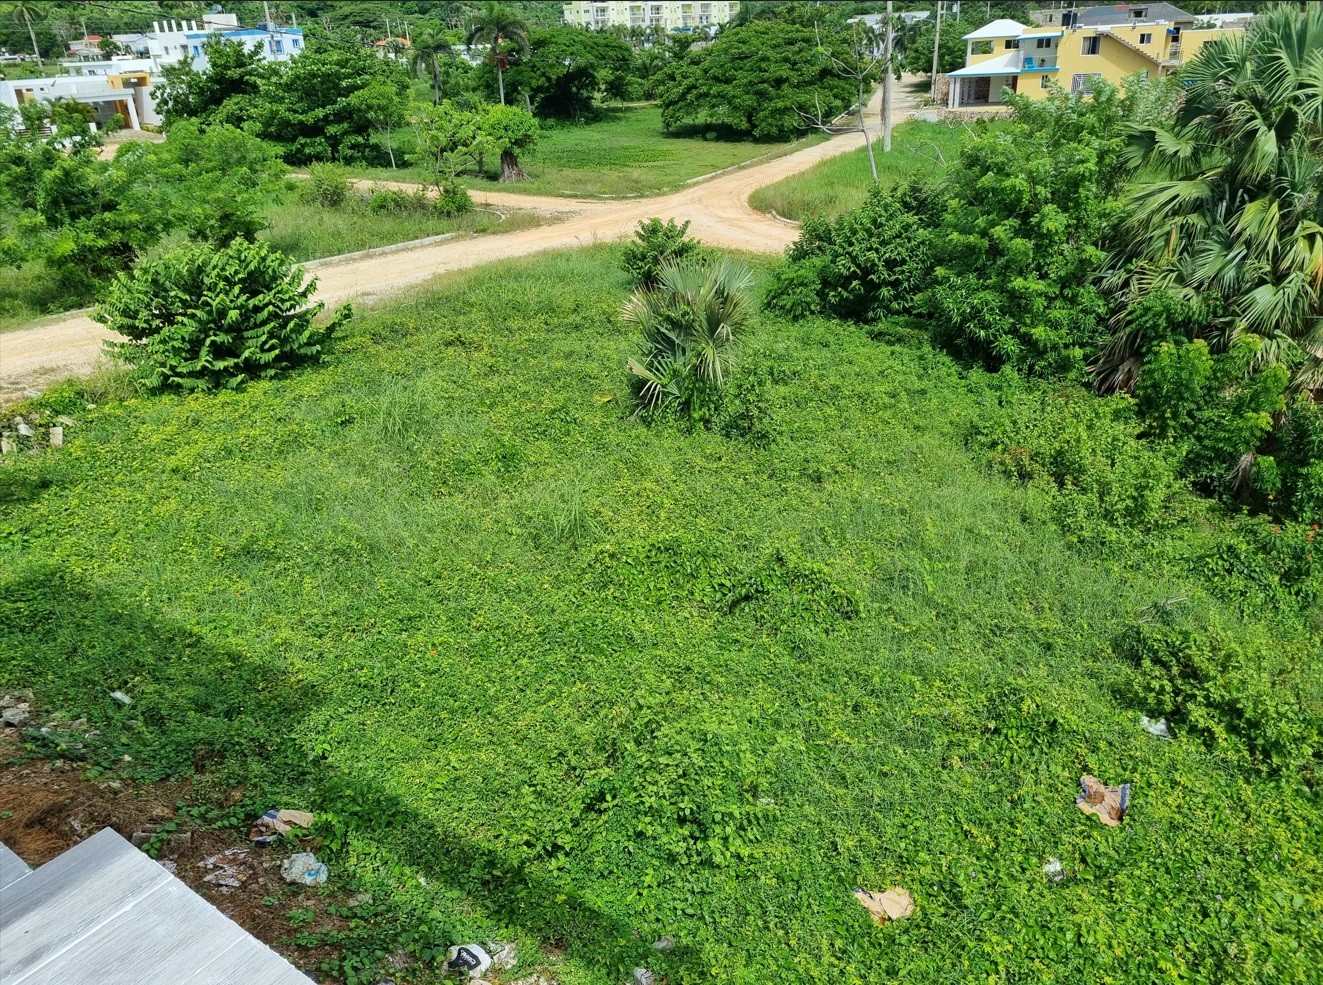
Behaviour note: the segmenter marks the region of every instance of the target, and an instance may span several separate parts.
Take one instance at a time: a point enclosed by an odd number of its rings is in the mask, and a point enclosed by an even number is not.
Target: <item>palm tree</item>
[[[663,264],[656,289],[638,289],[625,306],[621,320],[641,330],[643,341],[640,357],[628,359],[628,369],[635,379],[635,391],[640,413],[657,410],[692,413],[710,405],[724,384],[723,359],[751,318],[753,310],[747,292],[751,279],[748,270],[724,260],[691,266]]]
[[[512,45],[521,52],[528,51],[528,25],[510,9],[498,4],[489,3],[485,5],[482,12],[471,25],[467,38],[467,46],[471,49],[479,42],[489,44],[491,57],[497,69],[500,103],[505,104],[503,73],[508,64],[507,54],[501,51],[502,44]]]
[[[37,3],[27,2],[19,2],[12,5],[11,10],[16,20],[23,24],[27,27],[39,69],[44,71],[44,65],[37,42],[34,29],[34,21],[41,21],[47,14],[46,9]]]
[[[1193,331],[1219,352],[1246,334],[1263,338],[1259,359],[1289,365],[1297,388],[1317,388],[1323,380],[1323,5],[1314,3],[1304,14],[1290,4],[1266,11],[1246,34],[1210,43],[1182,74],[1182,96],[1172,121],[1132,127],[1129,162],[1139,177],[1128,198],[1129,214],[1118,248],[1109,259],[1106,281],[1120,300],[1110,339],[1094,369],[1103,390],[1130,388],[1137,381],[1145,350],[1154,340],[1144,338],[1144,319],[1133,316],[1141,302],[1160,290],[1186,302],[1189,309],[1212,312]]]
[[[451,58],[455,55],[454,47],[447,32],[436,27],[430,26],[421,29],[412,37],[410,51],[410,61],[416,73],[430,75],[434,85],[434,105],[440,105],[440,89],[443,60]]]

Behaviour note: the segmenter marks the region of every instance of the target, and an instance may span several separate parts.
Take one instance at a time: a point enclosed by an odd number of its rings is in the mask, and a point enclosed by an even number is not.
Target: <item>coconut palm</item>
[[[692,414],[711,405],[724,383],[723,359],[753,315],[748,295],[750,272],[723,259],[692,266],[663,265],[656,289],[639,289],[626,304],[622,316],[624,323],[640,329],[643,337],[639,357],[628,360],[628,370],[633,376],[640,413],[659,410]]]
[[[443,73],[443,61],[454,57],[455,50],[448,33],[440,28],[429,26],[421,29],[412,36],[409,57],[414,71],[421,75],[429,75],[434,85],[434,104],[439,106],[441,80]]]
[[[18,22],[25,25],[28,31],[39,69],[44,71],[44,65],[37,41],[35,36],[34,23],[43,20],[47,15],[47,10],[43,5],[31,2],[17,2],[10,6],[11,13]]]
[[[1263,13],[1248,33],[1209,44],[1182,74],[1182,97],[1171,122],[1133,126],[1129,154],[1138,179],[1129,196],[1129,219],[1108,265],[1107,282],[1120,301],[1110,340],[1095,368],[1101,387],[1110,390],[1134,386],[1150,339],[1143,338],[1142,318],[1131,317],[1146,297],[1161,290],[1212,313],[1195,332],[1220,351],[1245,334],[1263,338],[1259,359],[1291,365],[1295,386],[1313,388],[1323,382],[1323,101],[1323,5],[1314,4],[1304,13],[1286,4]]]
[[[497,69],[500,104],[505,105],[504,71],[508,64],[508,52],[501,49],[503,45],[512,46],[522,53],[528,50],[528,25],[510,9],[502,5],[489,3],[472,23],[467,38],[467,45],[471,50],[478,42],[489,45],[490,55]]]

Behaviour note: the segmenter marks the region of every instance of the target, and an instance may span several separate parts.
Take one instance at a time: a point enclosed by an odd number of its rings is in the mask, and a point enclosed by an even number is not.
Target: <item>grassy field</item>
[[[431,214],[373,214],[355,203],[342,208],[328,208],[296,201],[287,201],[272,206],[267,215],[270,226],[259,235],[278,249],[299,261],[332,256],[454,232],[505,232],[530,227],[542,221],[538,215],[514,210],[499,213],[479,209],[450,219]]]
[[[645,964],[670,983],[1311,982],[1322,952],[1323,836],[1316,793],[1298,778],[1253,771],[1178,726],[1174,742],[1146,735],[1128,687],[1136,671],[1115,653],[1117,636],[1175,596],[1196,612],[1219,610],[1186,558],[1115,564],[1071,546],[1028,490],[997,478],[965,446],[971,424],[985,416],[992,379],[895,332],[884,342],[853,323],[764,321],[742,344],[732,381],[763,381],[743,398],[767,440],[631,420],[623,364],[633,345],[617,319],[626,290],[615,249],[598,248],[449,276],[437,288],[359,316],[329,365],[233,394],[113,401],[101,392],[53,391],[46,405],[79,418],[66,450],[0,466],[0,687],[34,687],[39,705],[90,719],[102,736],[83,756],[125,778],[189,775],[214,798],[241,787],[250,806],[309,806],[318,812],[332,876],[406,912],[408,933],[375,944],[425,956],[462,940],[520,940],[523,968],[544,948],[562,985],[614,985]],[[1133,784],[1131,810],[1121,828],[1106,829],[1074,806],[1082,773]],[[917,903],[911,919],[878,928],[850,893],[906,886]],[[1312,640],[1300,616],[1254,627],[1293,647]],[[1043,876],[1050,858],[1065,867],[1060,883]]]
[[[871,183],[871,174],[865,148],[825,160],[808,170],[756,191],[750,196],[750,205],[762,211],[770,211],[797,221],[816,215],[835,216],[856,207],[863,202]],[[879,141],[874,148],[880,184],[893,184],[918,174],[935,174],[957,153],[970,128],[964,125],[911,121],[896,127],[893,133],[893,150],[883,155]]]
[[[70,304],[66,292],[61,289],[42,262],[30,262],[18,267],[0,266],[0,332],[21,327],[44,315],[63,311],[75,306]]]
[[[680,188],[689,180],[767,155],[774,155],[822,142],[822,134],[811,134],[793,142],[774,143],[745,141],[707,140],[702,136],[667,136],[662,129],[660,108],[652,104],[606,109],[600,121],[545,130],[535,150],[521,161],[530,180],[513,184],[498,184],[497,161],[488,161],[488,179],[469,179],[469,187],[531,194],[582,197],[655,195]],[[424,181],[427,174],[412,168],[397,169],[357,169],[356,174],[384,180]]]

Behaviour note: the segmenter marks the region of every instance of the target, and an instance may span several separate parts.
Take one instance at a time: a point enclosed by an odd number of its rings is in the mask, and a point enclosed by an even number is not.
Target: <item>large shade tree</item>
[[[1247,33],[1210,43],[1182,73],[1182,99],[1169,121],[1135,125],[1131,132],[1130,158],[1139,178],[1128,198],[1129,219],[1109,263],[1109,284],[1117,297],[1111,337],[1096,368],[1103,389],[1132,388],[1150,354],[1173,334],[1205,340],[1214,353],[1225,351],[1242,338],[1255,336],[1260,361],[1289,366],[1296,388],[1318,388],[1323,379],[1323,5],[1311,4],[1305,12],[1286,4],[1265,12]],[[1182,308],[1174,317],[1151,318],[1155,296],[1164,296]]]

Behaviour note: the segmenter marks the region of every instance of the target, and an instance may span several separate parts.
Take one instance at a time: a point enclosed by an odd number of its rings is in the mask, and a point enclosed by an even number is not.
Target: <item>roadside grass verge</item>
[[[16,267],[0,267],[0,332],[20,328],[43,316],[81,306],[87,301],[74,298],[72,305],[67,292],[60,288],[45,266],[39,260]]]
[[[292,200],[273,204],[265,214],[270,225],[258,235],[297,261],[317,259],[456,232],[470,233],[507,232],[539,225],[544,220],[536,213],[509,209],[498,212],[479,208],[449,219],[430,213],[372,214],[354,195],[343,207],[329,207]],[[358,195],[369,193],[363,188]]]
[[[464,178],[470,189],[566,197],[620,197],[657,195],[682,188],[688,180],[761,158],[775,156],[816,144],[827,138],[815,133],[785,143],[719,139],[723,136],[716,130],[669,135],[662,130],[660,108],[655,105],[604,108],[601,119],[579,125],[567,123],[547,126],[533,152],[520,159],[530,180],[508,184],[498,183],[499,161],[487,160],[487,176]],[[394,170],[379,168],[352,168],[356,176],[387,180],[426,182],[430,176],[423,168],[407,167]]]
[[[814,216],[833,218],[862,204],[872,183],[866,149],[860,148],[826,160],[801,173],[755,191],[750,197],[750,204],[756,209],[798,221]],[[915,120],[903,123],[893,130],[893,151],[884,155],[879,138],[874,145],[879,183],[885,186],[902,182],[912,177],[937,175],[959,150],[971,128],[963,124],[935,123]]]
[[[1252,773],[1186,733],[1166,742],[1142,732],[1127,688],[1134,672],[1112,645],[1146,608],[1180,594],[1199,612],[1218,607],[1181,556],[1114,564],[1067,541],[1030,490],[996,477],[965,443],[991,403],[994,380],[894,331],[886,342],[853,323],[764,320],[744,341],[729,375],[760,438],[631,420],[624,360],[635,344],[617,320],[627,289],[616,248],[588,248],[452,274],[396,303],[360,313],[330,364],[231,394],[106,401],[67,385],[44,402],[79,419],[62,453],[25,456],[0,468],[0,687],[34,687],[39,706],[89,718],[103,738],[81,754],[126,777],[194,775],[201,789],[317,811],[332,873],[407,911],[407,936],[373,939],[373,953],[431,956],[451,942],[518,939],[527,962],[540,946],[563,953],[555,977],[572,985],[619,983],[644,964],[672,983],[1006,981],[1310,981],[1319,963],[1323,848],[1317,796],[1296,778]],[[1131,811],[1120,829],[1106,829],[1074,807],[1080,774],[1133,783]],[[879,929],[850,892],[907,886],[918,904],[912,918]],[[1298,646],[1317,639],[1296,619],[1261,624],[1226,613],[1225,626]],[[1049,858],[1062,861],[1064,881],[1043,876]]]

